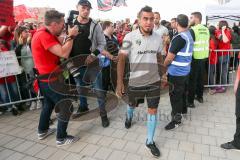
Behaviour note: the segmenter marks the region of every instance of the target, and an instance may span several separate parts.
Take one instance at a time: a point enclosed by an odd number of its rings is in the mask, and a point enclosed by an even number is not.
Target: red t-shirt
[[[0,78],[0,84],[4,84],[5,82],[5,78],[7,83],[12,83],[16,81],[16,80],[15,76],[7,76],[9,77]],[[3,51],[8,51],[8,49],[4,47],[5,48],[1,48],[0,50]],[[0,53],[4,53],[5,52],[0,52]]]
[[[33,37],[37,30],[36,29],[28,31],[31,33],[32,37]]]
[[[52,72],[57,68],[60,61],[60,57],[57,56],[52,53],[48,50],[49,48],[55,45],[60,44],[56,36],[52,35],[51,33],[46,30],[46,28],[41,28],[35,33],[32,39],[31,46],[32,44],[32,50],[33,58],[35,66],[38,70],[39,74],[48,74]]]
[[[224,43],[223,41],[218,39],[222,34],[222,30],[217,30],[216,33],[216,39],[217,37],[218,41],[218,49],[221,50],[227,50],[231,49],[231,32],[228,28],[227,30],[226,28],[225,33],[229,40],[227,43]],[[220,56],[225,55],[223,56],[230,54],[230,52],[226,52],[228,51],[224,52],[219,52],[218,55]]]
[[[117,39],[119,43],[120,47],[122,45],[124,37],[126,36],[124,35],[120,32],[117,34]]]
[[[209,42],[209,45],[210,49],[209,47],[210,51],[209,62],[211,64],[217,64],[218,57],[216,52],[214,50],[218,49],[217,48],[217,40],[216,42],[211,38]]]

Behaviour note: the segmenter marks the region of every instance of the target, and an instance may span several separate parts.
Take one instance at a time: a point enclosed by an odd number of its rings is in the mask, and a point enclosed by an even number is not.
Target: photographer
[[[73,115],[73,119],[79,117],[80,115],[89,111],[86,95],[82,93],[79,88],[87,85],[92,84],[97,97],[100,111],[100,115],[102,120],[102,127],[109,127],[109,122],[105,108],[105,100],[106,96],[103,90],[102,79],[102,75],[99,69],[98,71],[99,65],[97,62],[97,56],[102,52],[106,44],[105,38],[102,29],[100,25],[89,17],[91,7],[91,3],[87,0],[80,0],[77,5],[77,8],[80,14],[73,20],[73,24],[78,26],[79,33],[74,40],[72,50],[70,56],[77,58],[76,56],[80,56],[82,57],[87,56],[84,59],[85,65],[80,67],[78,74],[74,73],[72,75],[78,88],[78,92],[80,95],[80,104],[77,112]],[[86,82],[86,75],[88,75],[90,80],[89,82]],[[96,69],[98,72],[96,74]]]
[[[65,107],[71,107],[71,102],[66,103],[66,97],[53,90],[49,85],[53,84],[56,80],[56,78],[49,78],[51,73],[55,71],[59,66],[60,58],[68,58],[73,44],[73,37],[77,35],[78,31],[76,27],[74,27],[68,30],[68,36],[64,45],[62,47],[57,37],[61,34],[64,27],[64,14],[60,13],[55,10],[50,10],[45,13],[45,27],[43,27],[36,32],[31,42],[33,58],[35,66],[39,73],[39,79],[38,77],[39,85],[40,89],[44,97],[44,101],[43,106],[40,117],[38,129],[38,139],[41,140],[54,133],[56,129],[49,129],[49,120],[51,116],[53,110],[56,105],[61,105]],[[59,112],[58,116],[57,133],[57,146],[60,146],[70,144],[75,142],[79,139],[69,135],[68,136],[66,132],[70,116],[71,115]],[[61,118],[64,117],[64,119]]]

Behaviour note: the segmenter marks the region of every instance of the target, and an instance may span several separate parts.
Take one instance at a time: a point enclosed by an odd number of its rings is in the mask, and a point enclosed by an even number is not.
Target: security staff
[[[196,99],[201,103],[203,103],[203,90],[204,86],[203,81],[206,59],[208,58],[209,52],[209,42],[210,36],[208,28],[201,24],[202,18],[202,14],[199,12],[193,12],[191,15],[190,21],[190,25],[192,26],[190,31],[193,32],[195,42],[194,43],[193,55],[193,59],[191,67],[191,71],[190,75],[189,84],[188,92],[188,107],[193,108],[195,107],[194,102],[195,95],[196,95]]]
[[[170,86],[169,88],[169,92],[170,100],[172,108],[172,120],[165,128],[166,130],[170,130],[175,128],[178,127],[181,122],[182,114],[188,113],[187,112],[186,96],[187,90],[188,76],[190,72],[191,66],[193,47],[193,42],[194,42],[191,34],[188,28],[188,17],[185,15],[181,14],[177,16],[176,23],[177,27],[178,35],[175,36],[171,42],[169,50],[166,58],[164,62],[164,66],[168,68],[167,72],[168,76],[168,81]]]

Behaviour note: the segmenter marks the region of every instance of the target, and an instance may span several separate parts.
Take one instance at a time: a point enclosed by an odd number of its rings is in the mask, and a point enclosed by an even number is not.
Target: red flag
[[[30,13],[28,9],[27,9],[25,5],[17,5],[19,6],[15,6],[14,9],[15,20],[18,21],[22,21],[26,19],[33,18],[37,19],[36,18],[38,17],[34,14],[36,13],[31,12]]]
[[[3,25],[9,26],[13,26],[15,25],[13,13],[13,0],[0,0],[0,26]]]

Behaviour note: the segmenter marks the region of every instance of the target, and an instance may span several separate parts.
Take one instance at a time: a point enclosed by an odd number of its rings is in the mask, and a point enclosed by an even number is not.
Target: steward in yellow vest
[[[204,59],[208,58],[209,52],[209,41],[210,37],[209,30],[208,28],[201,24],[198,24],[194,26],[191,29],[193,30],[195,37],[194,47],[193,54],[193,58],[196,59]]]
[[[190,23],[191,27],[190,32],[192,32],[192,35],[194,35],[193,39],[195,40],[193,50],[193,59],[191,65],[191,70],[190,74],[189,79],[188,96],[188,106],[189,108],[193,108],[195,107],[194,103],[194,99],[198,100],[201,103],[203,103],[203,88],[204,90],[203,77],[204,77],[206,61],[209,55],[209,42],[210,36],[208,28],[201,24],[202,18],[202,16],[200,12],[194,12],[191,14]]]

